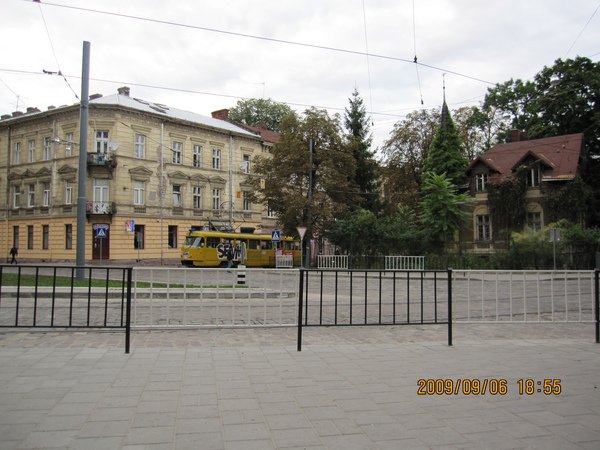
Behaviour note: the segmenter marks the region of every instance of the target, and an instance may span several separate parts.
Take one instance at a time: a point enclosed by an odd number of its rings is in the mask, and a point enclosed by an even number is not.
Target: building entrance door
[[[93,224],[93,241],[92,239],[93,247],[92,256],[93,260],[106,260],[110,259],[110,228],[109,224]]]

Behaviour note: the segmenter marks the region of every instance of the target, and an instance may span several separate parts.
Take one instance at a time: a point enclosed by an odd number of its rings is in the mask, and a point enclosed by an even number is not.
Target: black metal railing
[[[419,325],[448,325],[448,345],[452,346],[452,270],[399,270],[395,271],[367,270],[300,269],[299,284],[298,325],[298,351],[301,351],[302,327],[321,326]]]
[[[0,328],[62,328],[123,329],[125,333],[125,352],[129,353],[130,348],[132,281],[132,267],[107,267],[97,266],[89,267],[37,265],[0,265]]]

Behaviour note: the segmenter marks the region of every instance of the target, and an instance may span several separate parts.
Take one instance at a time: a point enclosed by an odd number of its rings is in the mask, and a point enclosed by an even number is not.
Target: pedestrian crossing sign
[[[272,233],[272,241],[275,242],[280,242],[281,240],[281,231],[279,230],[273,230]]]
[[[106,238],[106,229],[104,228],[97,228],[96,231],[96,238]]]

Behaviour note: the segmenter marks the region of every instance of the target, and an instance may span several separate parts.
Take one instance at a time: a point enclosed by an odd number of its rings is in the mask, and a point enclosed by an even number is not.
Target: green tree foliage
[[[469,216],[464,207],[471,199],[465,194],[458,194],[456,188],[445,174],[439,175],[429,171],[425,176],[423,187],[423,198],[421,202],[421,224],[434,242],[445,243],[463,226]]]
[[[380,209],[377,180],[377,164],[374,157],[374,152],[370,150],[372,139],[370,131],[369,119],[362,99],[359,95],[358,91],[355,89],[349,101],[349,108],[345,108],[344,123],[347,133],[347,144],[355,158],[356,163],[355,182],[358,187],[360,193],[361,199],[360,205],[368,210],[376,212]]]
[[[313,108],[305,111],[302,117],[294,114],[285,118],[281,125],[281,141],[274,146],[271,157],[256,157],[255,168],[265,181],[263,189],[259,179],[255,179],[255,200],[267,203],[278,216],[280,224],[286,233],[295,233],[296,226],[303,225],[308,226],[307,239],[313,233],[322,236],[336,217],[341,217],[349,207],[358,201],[357,189],[354,183],[355,162],[351,153],[344,144],[338,116],[330,117],[326,111]],[[311,139],[315,142],[312,158],[312,201],[309,201],[309,175],[311,170],[309,148],[309,143]]]
[[[342,219],[334,221],[327,233],[327,236],[330,241],[341,248],[343,252],[355,255],[372,255],[377,253],[380,248],[381,236],[378,235],[379,221],[377,217],[372,211],[361,208],[358,208],[348,212]],[[364,231],[369,229],[369,233]]]
[[[377,216],[369,210],[359,208],[348,212],[344,217],[334,222],[327,234],[328,239],[334,244],[340,247],[343,253],[355,255],[383,255],[400,254],[411,255],[423,253],[423,241],[417,216],[413,211],[407,208],[402,208],[395,216]]]
[[[387,213],[392,214],[401,206],[416,208],[419,202],[422,179],[422,166],[425,155],[433,140],[439,121],[440,114],[438,110],[421,110],[409,113],[405,119],[395,124],[390,137],[384,144],[382,150],[385,160],[386,167],[383,172],[385,181],[384,186]]]
[[[444,102],[442,108],[442,115],[439,127],[423,162],[423,171],[426,176],[430,172],[439,175],[446,174],[452,183],[458,185],[462,185],[466,180],[465,170],[468,164],[466,159],[463,154],[462,147],[458,132],[452,119],[446,103]]]
[[[280,125],[285,117],[293,113],[293,111],[287,104],[274,101],[270,99],[246,99],[244,100],[238,100],[236,106],[230,109],[228,117],[233,121],[252,126],[261,124],[273,131],[280,131]]]

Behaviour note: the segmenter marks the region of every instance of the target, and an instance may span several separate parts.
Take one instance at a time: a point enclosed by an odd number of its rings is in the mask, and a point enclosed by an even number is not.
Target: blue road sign
[[[279,230],[273,230],[272,233],[272,241],[275,242],[280,242],[281,238],[281,231]]]

